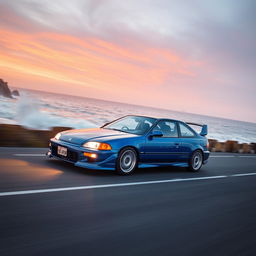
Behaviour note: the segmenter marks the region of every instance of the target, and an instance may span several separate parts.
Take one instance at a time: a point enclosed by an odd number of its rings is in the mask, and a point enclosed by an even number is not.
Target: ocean
[[[14,99],[5,98],[0,96],[0,123],[17,124],[33,129],[49,129],[55,126],[60,126],[78,128],[87,128],[98,127],[107,122],[128,114],[145,115],[157,117],[164,117],[181,120],[188,122],[195,122],[208,124],[209,133],[207,137],[212,139],[216,139],[220,141],[233,140],[241,142],[256,142],[256,123],[252,123],[233,120],[194,114],[142,106],[114,102],[96,99],[81,97],[58,94],[44,92],[31,90],[19,89],[21,96]]]

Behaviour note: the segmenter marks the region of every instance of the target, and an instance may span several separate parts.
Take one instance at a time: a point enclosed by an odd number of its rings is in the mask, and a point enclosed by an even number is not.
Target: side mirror
[[[152,137],[162,137],[163,135],[162,131],[158,130],[153,130],[150,135]]]
[[[208,133],[208,126],[207,125],[203,125],[200,133],[201,136],[206,136]]]

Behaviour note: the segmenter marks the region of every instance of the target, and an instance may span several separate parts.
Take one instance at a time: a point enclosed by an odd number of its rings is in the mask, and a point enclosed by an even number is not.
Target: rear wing
[[[208,133],[208,126],[204,124],[200,124],[191,122],[186,122],[186,124],[191,125],[193,125],[202,127],[200,134],[202,136],[206,136]]]

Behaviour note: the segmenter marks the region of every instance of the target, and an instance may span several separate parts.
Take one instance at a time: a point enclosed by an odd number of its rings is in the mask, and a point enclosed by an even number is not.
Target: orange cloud
[[[68,35],[55,33],[40,33],[32,34],[0,28],[0,67],[4,68],[15,74],[15,72],[28,76],[33,75],[49,80],[53,80],[67,84],[79,85],[91,88],[103,89],[107,87],[111,90],[118,88],[130,88],[138,86],[155,86],[162,85],[171,74],[190,76],[195,75],[188,69],[193,63],[183,60],[180,57],[165,49],[155,49],[144,47],[139,50],[134,50],[122,47],[118,45],[95,38],[80,38]]]

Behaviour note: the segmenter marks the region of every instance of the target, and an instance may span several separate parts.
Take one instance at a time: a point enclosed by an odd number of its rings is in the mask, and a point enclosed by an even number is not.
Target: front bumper
[[[82,147],[78,145],[71,144],[66,142],[54,139],[51,139],[50,142],[49,151],[47,152],[47,156],[49,157],[53,157],[73,164],[76,166],[90,169],[107,170],[115,170],[116,163],[117,153],[112,151],[101,151],[97,150],[97,151],[87,149]],[[57,147],[60,146],[67,148],[67,155],[68,156],[64,157],[58,154]],[[96,153],[97,155],[97,159],[92,159],[88,157],[84,156],[84,152],[91,153]]]

